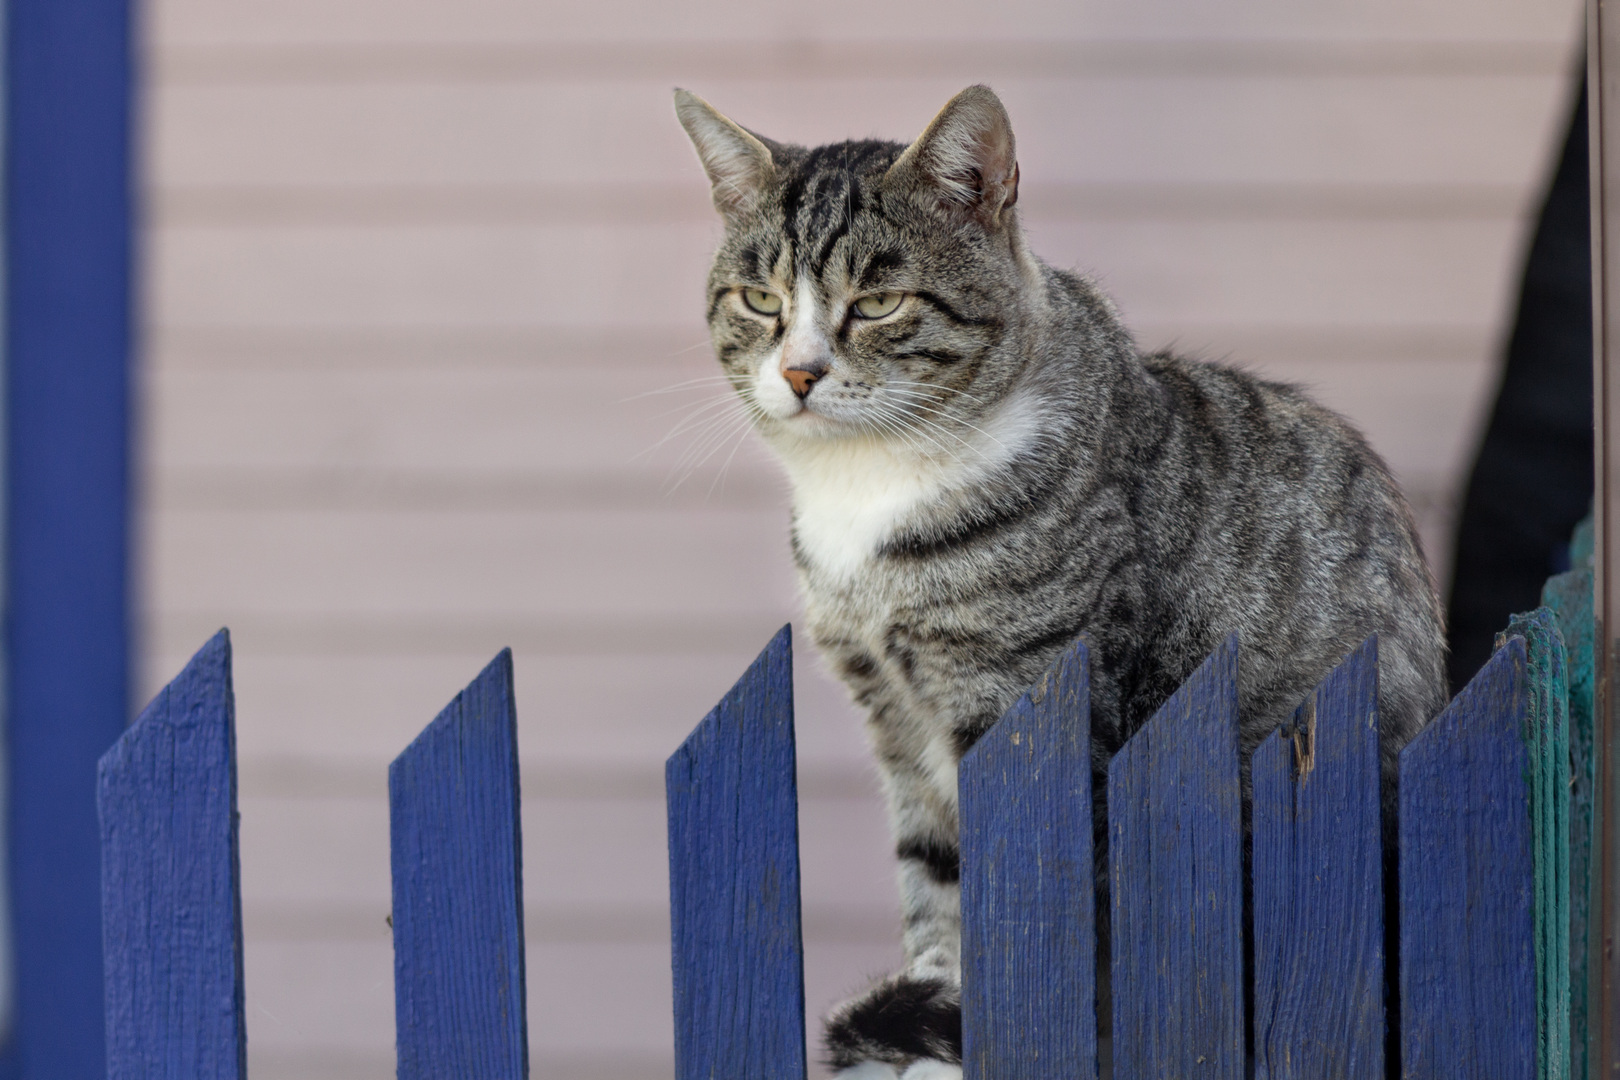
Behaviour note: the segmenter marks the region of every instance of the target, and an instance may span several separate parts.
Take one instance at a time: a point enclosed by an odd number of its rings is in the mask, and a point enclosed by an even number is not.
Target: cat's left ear
[[[888,177],[920,179],[939,196],[941,204],[970,212],[990,227],[1000,226],[1003,212],[1015,204],[1018,196],[1018,170],[1013,133],[1008,115],[998,96],[985,85],[972,85],[951,100],[889,170]]]
[[[774,164],[770,149],[758,138],[719,112],[698,96],[678,88],[674,94],[677,116],[690,137],[713,187],[713,199],[717,210],[727,217],[749,210],[774,174]]]

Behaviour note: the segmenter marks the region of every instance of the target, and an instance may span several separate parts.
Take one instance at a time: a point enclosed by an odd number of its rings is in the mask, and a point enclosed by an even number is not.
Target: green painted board
[[[1570,793],[1570,890],[1571,1072],[1576,1078],[1586,1076],[1587,988],[1586,942],[1588,922],[1594,776],[1593,731],[1593,575],[1586,565],[1547,580],[1541,601],[1554,615],[1565,646],[1567,662]],[[1590,539],[1583,544],[1578,528],[1572,554],[1590,556]]]
[[[1563,639],[1552,609],[1544,607],[1513,617],[1501,640],[1517,635],[1526,641],[1528,706],[1524,734],[1531,804],[1537,1004],[1537,1080],[1568,1080],[1570,1073],[1570,752],[1568,728],[1568,676]]]

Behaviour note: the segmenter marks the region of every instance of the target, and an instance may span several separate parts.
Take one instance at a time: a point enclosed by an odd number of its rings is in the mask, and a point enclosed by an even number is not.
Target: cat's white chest
[[[800,551],[819,572],[843,580],[854,577],[917,510],[952,485],[959,468],[947,463],[922,461],[898,455],[881,446],[833,446],[798,455],[786,464],[794,490],[795,534]]]

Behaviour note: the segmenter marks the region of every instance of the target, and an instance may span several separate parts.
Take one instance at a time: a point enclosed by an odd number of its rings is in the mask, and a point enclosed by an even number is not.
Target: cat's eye
[[[782,308],[782,301],[780,297],[768,291],[750,288],[745,288],[742,293],[745,304],[753,311],[759,314],[771,316],[779,314]]]
[[[863,318],[872,319],[882,318],[894,312],[899,306],[905,294],[898,292],[887,292],[860,297],[856,301],[854,306],[857,314]]]

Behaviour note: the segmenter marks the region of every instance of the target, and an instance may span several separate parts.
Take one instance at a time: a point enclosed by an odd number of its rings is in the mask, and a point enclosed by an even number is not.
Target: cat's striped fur
[[[868,732],[884,777],[903,894],[905,969],[834,1012],[826,1036],[831,1064],[869,1077],[934,1074],[960,1057],[956,764],[962,754],[1080,632],[1091,637],[1093,746],[1100,793],[1105,762],[1228,633],[1241,633],[1240,702],[1245,753],[1288,716],[1325,672],[1372,632],[1380,634],[1381,717],[1387,761],[1444,702],[1441,613],[1408,510],[1384,465],[1349,425],[1293,389],[1224,366],[1140,353],[1108,300],[1085,278],[1044,265],[1027,249],[1018,222],[1014,139],[1002,104],[986,87],[958,94],[911,146],[866,140],[806,149],[756,138],[690,94],[677,92],[677,108],[709,175],[727,228],[708,281],[708,319],[721,365],[785,467],[794,492],[793,541],[812,636],[868,715]]]

